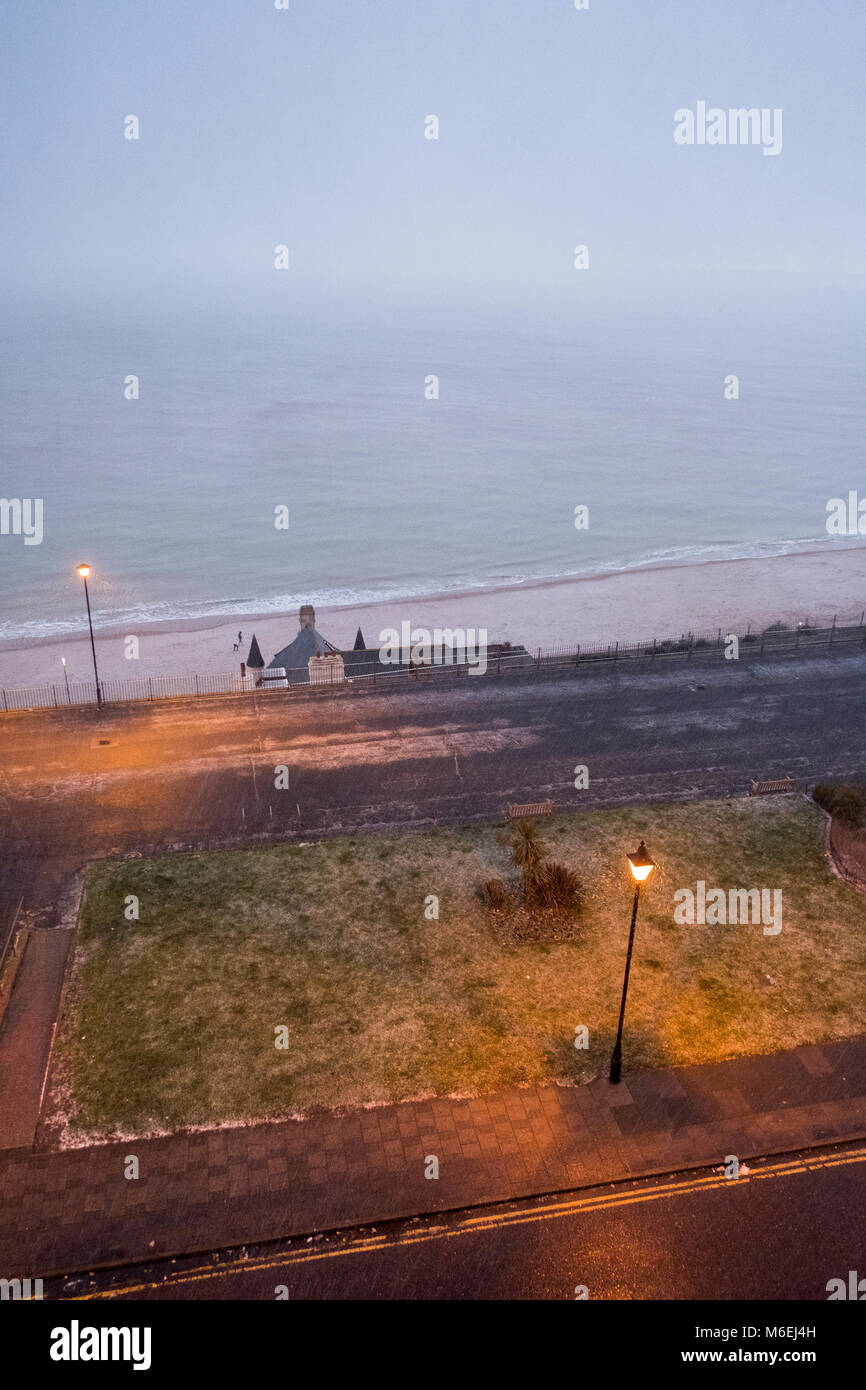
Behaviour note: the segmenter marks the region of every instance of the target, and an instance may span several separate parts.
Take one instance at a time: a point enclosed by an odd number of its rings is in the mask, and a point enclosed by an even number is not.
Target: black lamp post
[[[622,1037],[630,969],[639,901],[641,883],[647,880],[655,865],[648,855],[644,841],[642,839],[638,850],[627,856],[635,882],[635,888],[621,1003],[616,1040],[611,1060],[609,1079],[611,1083],[619,1083],[621,1079],[622,1061]]]
[[[77,574],[83,579],[87,610],[96,687],[97,703],[99,708],[102,704],[102,696],[98,673],[93,629],[87,579],[91,572],[91,566],[84,564],[77,566]]]

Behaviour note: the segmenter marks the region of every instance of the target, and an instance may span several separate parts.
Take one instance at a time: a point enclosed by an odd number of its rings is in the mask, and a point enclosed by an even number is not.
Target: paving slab
[[[37,1128],[45,1072],[50,1051],[61,988],[73,934],[70,928],[36,929],[30,932],[4,1016],[0,1033],[0,1150],[32,1145]]]
[[[692,1167],[719,1167],[730,1153],[744,1160],[821,1144],[866,1139],[866,1035],[821,1047],[818,1066],[813,1048],[632,1076],[616,1087],[601,1078],[579,1089],[559,1086],[513,1088],[481,1100],[428,1100],[348,1114],[74,1149],[36,1152],[28,1143],[0,1154],[0,1272],[6,1277],[40,1277],[217,1249],[601,1184]],[[31,962],[33,970],[57,970],[60,960],[38,952]],[[126,1179],[124,1160],[132,1152],[139,1158],[139,1180]],[[439,1159],[439,1178],[426,1177],[430,1153]]]

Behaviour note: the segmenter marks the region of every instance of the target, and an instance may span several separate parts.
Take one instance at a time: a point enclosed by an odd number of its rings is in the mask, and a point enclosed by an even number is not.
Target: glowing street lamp
[[[80,564],[77,568],[77,573],[83,579],[87,610],[96,687],[97,703],[99,708],[102,704],[102,695],[99,681],[91,613],[87,580],[92,568],[86,564]]]
[[[655,866],[654,862],[648,855],[644,841],[642,839],[638,850],[627,856],[635,884],[635,888],[622,995],[617,1036],[611,1060],[609,1079],[611,1083],[619,1083],[621,1079],[622,1059],[622,1036],[630,969],[641,884],[647,880]]]
[[[642,839],[637,851],[627,856],[634,879],[639,883],[647,880],[655,866],[654,862],[647,854],[645,843]]]

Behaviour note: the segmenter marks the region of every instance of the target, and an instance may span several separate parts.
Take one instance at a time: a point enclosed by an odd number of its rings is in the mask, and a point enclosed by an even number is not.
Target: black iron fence
[[[478,672],[470,662],[396,667],[378,666],[368,674],[354,676],[337,670],[310,682],[307,669],[287,673],[287,679],[259,683],[257,676],[235,672],[201,672],[184,675],[143,677],[124,679],[109,678],[99,683],[104,703],[153,700],[215,694],[260,695],[266,698],[279,691],[295,699],[325,693],[359,693],[383,690],[440,680],[480,679],[484,676],[516,675],[599,662],[685,660],[700,656],[724,658],[732,653],[731,634],[720,628],[714,633],[688,633],[676,638],[627,643],[617,642],[538,648],[534,655],[521,648],[511,650],[498,647],[487,654],[485,672]],[[799,651],[866,646],[866,624],[863,613],[858,621],[819,627],[805,622],[790,626],[778,624],[757,633],[749,631],[736,637],[738,659]],[[96,704],[98,698],[94,681],[74,681],[67,684],[0,689],[0,712]]]
[[[840,624],[835,617],[831,625],[822,627],[804,622],[789,625],[778,623],[759,632],[733,633],[731,629],[718,629],[712,633],[686,633],[675,639],[671,638],[629,643],[599,643],[538,649],[535,660],[542,664],[566,661],[570,664],[590,660],[615,660],[691,655],[701,652],[725,654],[731,647],[731,638],[736,638],[738,656],[793,651],[847,644],[863,644],[866,639],[866,610],[856,621],[848,620]]]
[[[143,677],[124,679],[111,678],[99,681],[102,698],[106,703],[146,700],[205,694],[240,693],[254,688],[255,681],[249,677],[243,679],[239,673],[194,673],[189,675]],[[97,703],[96,682],[84,680],[61,685],[56,684],[17,688],[4,688],[0,693],[3,711],[37,708],[50,708]]]

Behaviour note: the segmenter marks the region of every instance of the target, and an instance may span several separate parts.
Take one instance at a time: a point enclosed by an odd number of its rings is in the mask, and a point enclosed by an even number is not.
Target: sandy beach
[[[352,647],[359,625],[368,646],[378,645],[380,630],[409,621],[415,626],[487,628],[488,640],[521,643],[531,650],[554,645],[676,637],[684,633],[756,630],[779,621],[857,621],[866,605],[866,546],[772,557],[631,570],[614,574],[371,605],[316,610],[316,628],[337,647]],[[100,673],[105,679],[233,670],[245,656],[254,631],[266,662],[298,633],[297,612],[288,612],[283,616],[247,614],[229,621],[145,626],[133,635],[139,637],[139,658],[133,661],[124,657],[126,631],[102,631],[96,642]],[[86,629],[81,636],[0,651],[0,686],[11,688],[64,681],[61,657],[65,657],[70,681],[89,679],[93,670]],[[232,651],[239,630],[244,634],[240,652]]]

